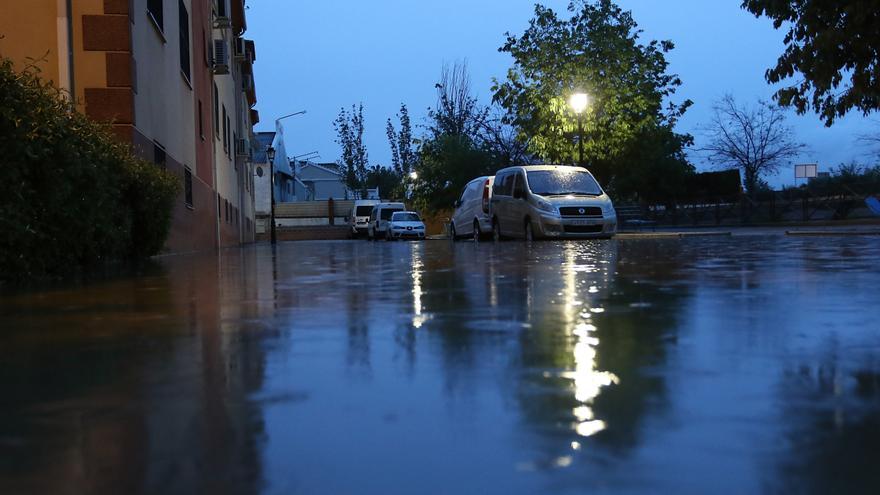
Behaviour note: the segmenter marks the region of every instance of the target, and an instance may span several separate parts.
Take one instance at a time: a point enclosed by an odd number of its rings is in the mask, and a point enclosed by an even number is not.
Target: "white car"
[[[351,237],[356,237],[367,234],[370,216],[375,205],[379,204],[380,200],[356,200],[349,215],[349,219],[350,233]]]
[[[462,237],[472,237],[476,242],[492,232],[492,218],[489,212],[489,208],[494,180],[494,176],[483,176],[470,181],[465,187],[460,197],[455,203],[455,211],[449,229],[449,235],[452,240]]]
[[[425,238],[425,226],[417,212],[408,211],[399,211],[392,214],[386,233],[386,240],[405,239],[416,239],[421,240]]]
[[[406,210],[405,204],[396,202],[394,203],[380,203],[374,206],[370,216],[367,233],[368,239],[373,240],[386,237],[386,230],[393,213]]]

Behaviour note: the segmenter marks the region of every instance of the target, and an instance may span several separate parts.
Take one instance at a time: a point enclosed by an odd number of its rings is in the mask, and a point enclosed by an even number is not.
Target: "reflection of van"
[[[381,202],[378,200],[356,200],[349,215],[350,234],[354,237],[367,234],[368,226],[371,214],[374,206]]]
[[[368,226],[368,238],[372,240],[385,237],[385,232],[394,212],[406,210],[404,203],[379,203],[373,207]]]
[[[584,168],[570,166],[543,165],[537,166],[508,167],[496,173],[490,210],[492,216],[493,236],[496,240],[506,237],[517,237],[529,240],[536,237],[570,237],[574,238],[611,237],[616,232],[617,218],[611,201],[591,174]]]
[[[470,181],[465,187],[460,197],[455,204],[456,208],[450,226],[450,237],[454,240],[459,237],[472,237],[476,240],[491,232],[492,225],[489,213],[489,207],[494,177],[490,176],[484,176]]]

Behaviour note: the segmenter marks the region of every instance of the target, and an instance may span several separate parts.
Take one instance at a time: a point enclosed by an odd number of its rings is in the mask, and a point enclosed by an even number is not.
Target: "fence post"
[[[331,196],[328,200],[329,225],[333,226],[335,221],[334,201],[332,197]]]
[[[805,191],[802,195],[802,221],[809,221],[809,201],[808,196]]]

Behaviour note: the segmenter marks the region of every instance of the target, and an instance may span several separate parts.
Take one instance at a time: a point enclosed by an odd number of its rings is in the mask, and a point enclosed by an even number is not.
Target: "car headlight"
[[[556,213],[557,211],[553,205],[547,201],[539,198],[535,198],[534,203],[537,208],[542,211],[550,213]]]

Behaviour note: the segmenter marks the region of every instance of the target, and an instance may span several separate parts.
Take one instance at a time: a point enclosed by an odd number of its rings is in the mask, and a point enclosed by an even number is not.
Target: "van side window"
[[[514,195],[525,195],[525,178],[520,172],[511,177],[516,177],[516,180],[514,188]]]
[[[496,195],[506,196],[510,196],[512,193],[513,184],[515,176],[512,172],[507,174],[496,178],[493,188],[493,194]]]

